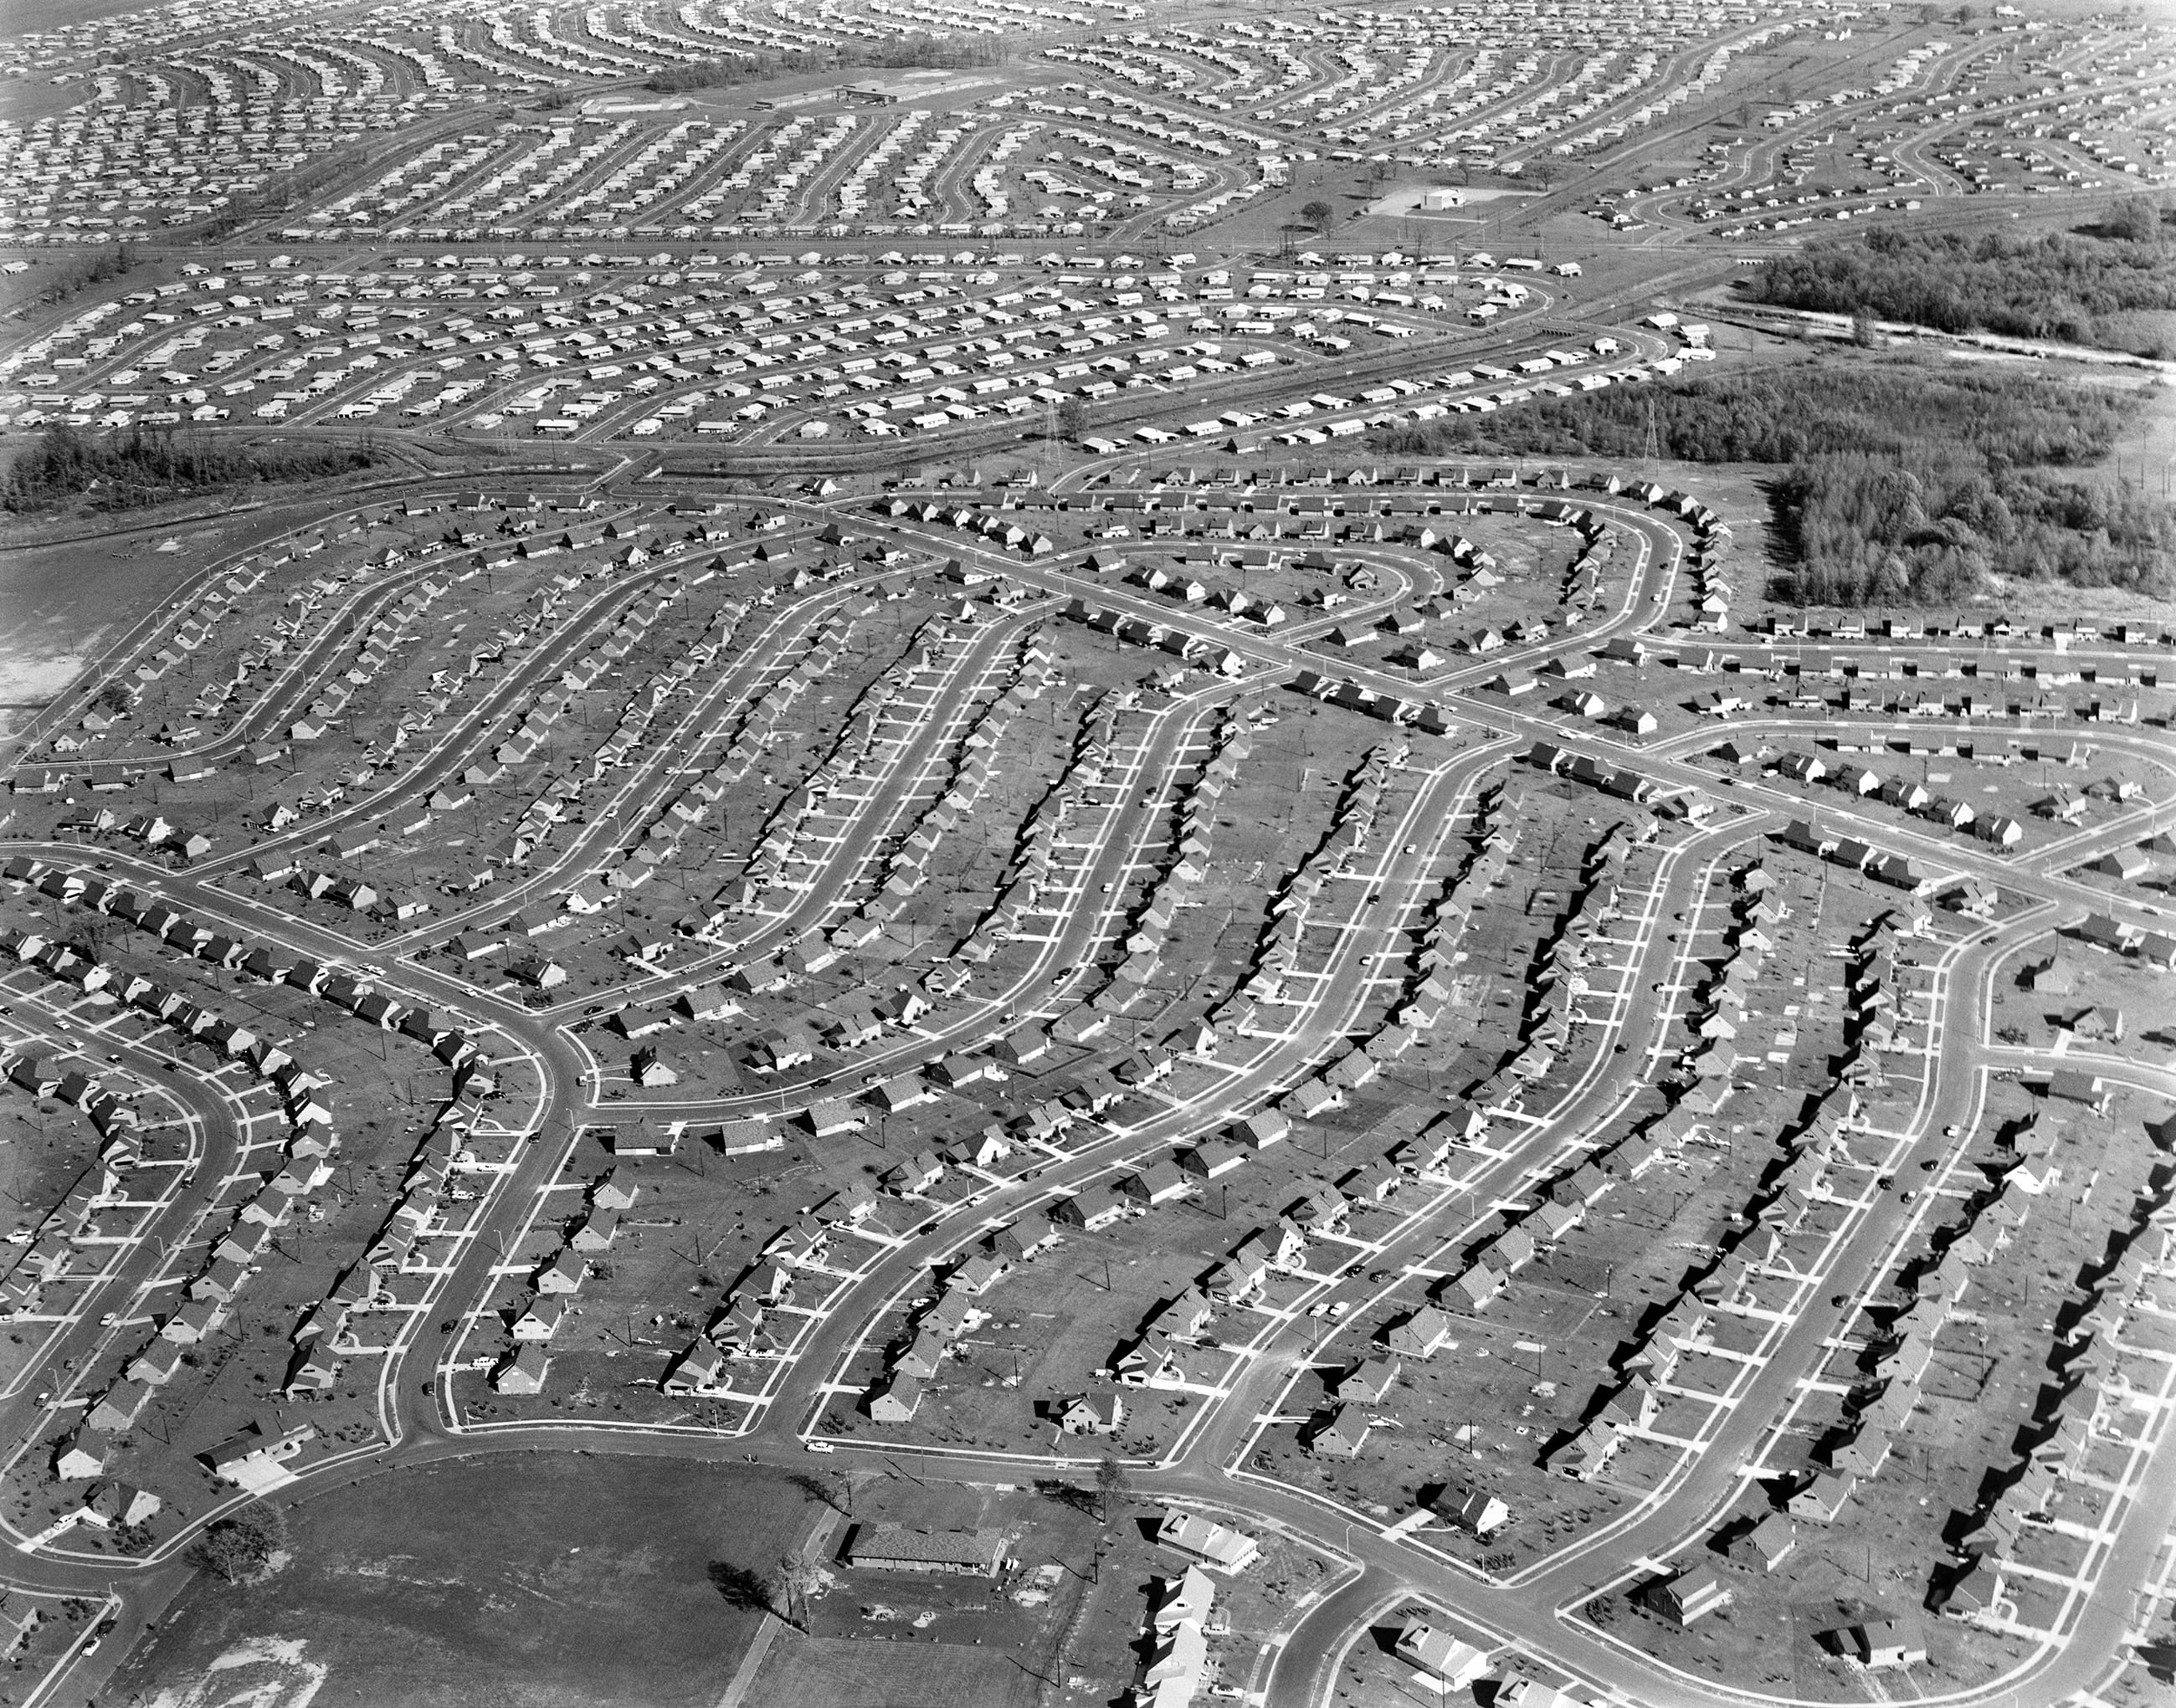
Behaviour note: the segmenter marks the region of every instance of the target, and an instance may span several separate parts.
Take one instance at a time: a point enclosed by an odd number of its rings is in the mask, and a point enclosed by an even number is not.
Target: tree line
[[[2120,204],[2101,230],[2124,235],[2112,238],[2059,233],[2029,237],[1994,231],[1979,237],[1879,229],[1858,242],[1829,242],[1771,258],[1746,285],[1754,301],[1773,306],[1907,322],[1953,334],[1976,330],[2162,355],[2172,346],[2168,335],[2141,316],[2176,308],[2176,249],[2157,208]]]
[[[672,93],[764,81],[775,78],[851,68],[957,69],[1004,63],[1010,52],[1004,40],[981,36],[941,36],[922,32],[911,32],[873,44],[849,43],[821,52],[794,50],[722,57],[663,68],[647,79],[645,85],[653,91]]]
[[[1484,416],[1461,416],[1384,431],[1377,443],[1390,454],[1590,456],[1635,464],[1645,454],[1651,426],[1658,454],[1674,461],[1765,464],[1781,471],[1768,489],[1777,533],[1791,558],[1769,590],[1793,602],[1839,606],[1955,602],[1994,576],[2124,588],[2163,598],[2176,590],[2176,511],[2130,486],[2067,479],[2049,471],[2087,468],[2105,460],[2146,401],[2143,391],[2062,384],[2035,374],[1956,372],[1915,359],[1858,359],[1825,356],[1669,386],[1613,387]]]
[[[295,443],[273,448],[225,446],[199,434],[185,436],[136,427],[95,436],[56,423],[12,463],[0,487],[0,507],[16,514],[42,509],[85,493],[95,493],[91,508],[109,511],[139,508],[193,492],[237,485],[319,479],[369,467],[376,458],[366,446]]]

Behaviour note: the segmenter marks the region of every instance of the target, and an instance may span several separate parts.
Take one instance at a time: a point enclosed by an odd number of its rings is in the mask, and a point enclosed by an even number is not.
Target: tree
[[[1090,423],[1088,405],[1084,399],[1076,394],[1069,396],[1059,405],[1056,412],[1056,424],[1058,437],[1076,441],[1085,436]]]
[[[778,1580],[783,1592],[784,1617],[805,1632],[808,1629],[806,1609],[807,1597],[817,1583],[818,1573],[814,1565],[798,1552],[789,1551],[781,1555],[778,1568]]]
[[[1546,192],[1553,184],[1557,176],[1557,166],[1553,160],[1542,156],[1529,162],[1526,174]]]
[[[1113,1504],[1123,1503],[1131,1498],[1131,1485],[1124,1466],[1113,1455],[1105,1454],[1099,1461],[1096,1471],[1096,1490],[1100,1523],[1108,1526]]]
[[[1304,204],[1301,210],[1302,215],[1318,232],[1326,232],[1334,217],[1335,210],[1331,204],[1319,198]]]
[[[2110,208],[2103,228],[2113,237],[2135,242],[2156,242],[2161,234],[2162,211],[2151,197],[2140,195],[2125,198]]]
[[[190,1552],[191,1562],[231,1585],[264,1569],[285,1540],[284,1524],[276,1511],[259,1504],[209,1526]]]

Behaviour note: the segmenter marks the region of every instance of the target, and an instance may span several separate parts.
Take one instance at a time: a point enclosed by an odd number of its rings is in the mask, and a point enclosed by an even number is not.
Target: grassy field
[[[775,1645],[751,1696],[767,1708],[1032,1708],[1037,1682],[1015,1655],[999,1651],[976,1651],[933,1641],[862,1642],[847,1639],[810,1639],[788,1630]]]
[[[202,1577],[180,1596],[162,1628],[116,1675],[111,1700],[178,1707],[204,1700],[206,1680],[217,1677],[221,1699],[285,1702],[313,1677],[329,1701],[359,1701],[389,1708],[568,1708],[715,1704],[757,1631],[760,1615],[728,1604],[710,1580],[713,1561],[767,1571],[806,1535],[819,1510],[781,1477],[747,1469],[643,1459],[521,1455],[374,1477],[286,1512],[293,1561],[263,1585],[232,1589]],[[237,1697],[244,1685],[269,1694]]]

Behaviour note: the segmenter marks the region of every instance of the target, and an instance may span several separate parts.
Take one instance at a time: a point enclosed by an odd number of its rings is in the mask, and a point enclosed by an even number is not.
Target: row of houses
[[[878,888],[848,918],[828,931],[826,943],[843,953],[872,943],[923,886],[945,838],[966,824],[995,775],[996,753],[1015,720],[1042,696],[1054,677],[1054,657],[1038,626],[1021,635],[1002,682],[954,747],[948,770],[937,784],[936,797],[912,823],[874,852]]]
[[[1929,1602],[1961,1618],[1994,1611],[2001,1572],[2032,1531],[2054,1524],[2065,1499],[2067,1481],[2089,1477],[2086,1461],[2097,1434],[2120,1433],[2108,1410],[2110,1401],[2119,1408],[2129,1389],[2118,1368],[2135,1336],[2129,1331],[2135,1318],[2148,1344],[2157,1344],[2168,1291],[2162,1271],[2176,1248],[2166,1221],[2176,1184],[2164,1172],[2153,1177],[2081,1268],[2075,1285],[2055,1308],[2046,1379],[2033,1398],[2031,1418],[2019,1433],[2014,1458],[1982,1484],[1982,1499],[1956,1533],[1956,1558],[1929,1583]],[[1935,1287],[1943,1304],[1953,1309],[1957,1286]],[[2176,1123],[2165,1123],[2155,1136],[2164,1145],[2176,1134]],[[2081,1521],[2096,1525],[2099,1508],[2092,1505]],[[1988,1210],[2010,1196],[1999,1191]]]
[[[1129,615],[1121,610],[1096,606],[1085,599],[1074,598],[1068,601],[1063,615],[1096,632],[1110,634],[1123,643],[1162,652],[1219,677],[1234,680],[1246,674],[1247,660],[1235,650],[1178,628]]]
[[[1310,907],[1337,875],[1348,871],[1368,848],[1390,775],[1406,763],[1406,749],[1402,739],[1373,747],[1344,780],[1323,840],[1287,874],[1270,900],[1245,976],[1210,1018],[1218,1025],[1238,1018],[1240,1005],[1281,1001],[1287,980],[1317,971],[1327,951],[1308,946],[1308,917]],[[1329,1106],[1330,1093],[1308,1094],[1306,1113]]]
[[[1600,1389],[1581,1425],[1543,1450],[1548,1466],[1584,1481],[1601,1475],[1629,1432],[1647,1427],[1659,1402],[1656,1385],[1666,1380],[1684,1355],[1703,1343],[1710,1315],[1738,1298],[1759,1266],[1776,1258],[1786,1237],[1803,1225],[1823,1195],[1826,1170],[1841,1150],[1844,1126],[1857,1107],[1839,1076],[1810,1096],[1797,1118],[1777,1134],[1781,1156],[1754,1189],[1733,1233],[1718,1244],[1712,1263],[1684,1285],[1617,1354],[1618,1382]],[[1726,1016],[1742,1003],[1744,984],[1730,982],[1729,973],[1746,958],[1763,952],[1748,939],[1758,934],[1766,887],[1763,870],[1755,864],[1737,873],[1737,919],[1724,968],[1705,987],[1704,1014]],[[1671,1141],[1667,1135],[1697,1130],[1689,1098],[1680,1098],[1640,1139],[1657,1150]],[[1878,945],[1882,933],[1871,933],[1861,947]]]
[[[949,675],[949,662],[971,644],[971,631],[940,616],[927,619],[908,642],[911,660],[895,663],[865,688],[846,712],[838,733],[821,761],[775,807],[756,838],[740,879],[746,906],[773,910],[782,907],[812,883],[814,858],[802,851],[811,839],[822,843],[845,832],[853,813],[833,809],[830,797],[856,783],[871,781],[884,775],[911,734],[911,718],[896,715],[896,709],[928,704],[928,691]]]
[[[61,1455],[73,1475],[99,1475],[112,1435],[130,1426],[155,1388],[174,1378],[183,1351],[218,1330],[299,1201],[329,1178],[338,1145],[329,1082],[303,1068],[286,1051],[141,974],[111,974],[103,982],[115,998],[276,1088],[289,1127],[280,1168],[260,1183],[208,1252],[205,1267],[183,1284],[182,1300],[163,1321],[154,1341],[125,1363],[122,1376],[94,1406]],[[386,1244],[395,1265],[431,1213],[454,1146],[496,1085],[476,1047],[462,1031],[422,1008],[401,1004],[350,976],[204,926],[162,903],[90,873],[70,899],[135,926],[177,950],[248,978],[284,983],[335,1004],[369,1025],[400,1033],[427,1048],[452,1074],[453,1094],[432,1123],[449,1148],[438,1164],[418,1159],[372,1252]],[[328,1390],[336,1378],[338,1333],[322,1337],[314,1330],[299,1335],[284,1387],[291,1395]]]
[[[37,1310],[46,1288],[71,1273],[81,1243],[96,1233],[100,1209],[125,1194],[126,1183],[141,1161],[142,1131],[135,1110],[87,1063],[71,1058],[42,1057],[29,1049],[0,1049],[0,1078],[30,1098],[58,1102],[85,1116],[100,1137],[93,1164],[72,1183],[54,1208],[30,1229],[28,1240],[19,1244],[5,1276],[0,1277],[0,1314],[10,1316]],[[0,933],[0,955],[20,960],[22,944],[8,941],[21,933]]]
[[[1132,1693],[1135,1708],[1189,1708],[1213,1673],[1207,1637],[1212,1629],[1228,1627],[1228,1620],[1218,1620],[1215,1607],[1215,1581],[1200,1564],[1189,1564],[1180,1575],[1152,1580],[1145,1629],[1149,1645]]]
[[[1015,516],[953,501],[893,497],[877,501],[876,513],[889,518],[945,525],[976,535],[992,545],[1031,558],[1047,557],[1056,551],[1055,542],[1047,532],[1027,526]]]
[[[959,1335],[978,1325],[989,1314],[976,1302],[984,1297],[1017,1268],[1055,1248],[1062,1241],[1064,1226],[1085,1227],[1085,1221],[1031,1212],[988,1235],[976,1249],[950,1264],[936,1293],[911,1318],[905,1332],[886,1348],[884,1370],[863,1398],[863,1407],[873,1422],[892,1423],[910,1422],[921,1404],[925,1384],[936,1378]],[[1115,1432],[1123,1411],[1113,1397],[1100,1402],[1085,1395],[1071,1397],[1055,1408],[1060,1428],[1071,1431]]]
[[[531,1294],[513,1308],[508,1325],[513,1343],[492,1368],[489,1379],[495,1391],[518,1395],[541,1393],[548,1379],[551,1344],[573,1310],[589,1272],[590,1261],[611,1251],[623,1213],[633,1207],[640,1192],[638,1183],[621,1178],[616,1164],[589,1183],[581,1207],[562,1225],[562,1244],[530,1272]],[[436,1179],[422,1183],[431,1191],[443,1179],[441,1168]]]
[[[1180,779],[1172,808],[1174,835],[1144,884],[1140,896],[1118,935],[1123,958],[1104,970],[1104,977],[1083,994],[1082,1002],[1104,1011],[1123,1013],[1140,1000],[1162,969],[1162,953],[1179,910],[1209,873],[1218,804],[1252,749],[1252,736],[1228,707],[1210,738],[1210,750],[1199,768]]]
[[[1024,822],[987,907],[953,951],[954,961],[986,965],[1010,942],[1066,880],[1061,843],[1080,840],[1074,833],[1083,818],[1107,810],[1096,799],[1108,777],[1124,770],[1119,752],[1119,722],[1137,704],[1134,690],[1103,689],[1083,710],[1078,733],[1063,770]],[[1068,1028],[1074,1036],[1065,1042],[1085,1041],[1100,1030],[1092,1014]]]

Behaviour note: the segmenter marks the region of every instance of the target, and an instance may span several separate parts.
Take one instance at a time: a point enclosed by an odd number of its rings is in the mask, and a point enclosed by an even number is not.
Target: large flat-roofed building
[[[1004,1563],[1004,1532],[997,1529],[924,1530],[895,1523],[861,1526],[851,1544],[847,1558],[849,1565],[891,1570],[996,1577]]]

